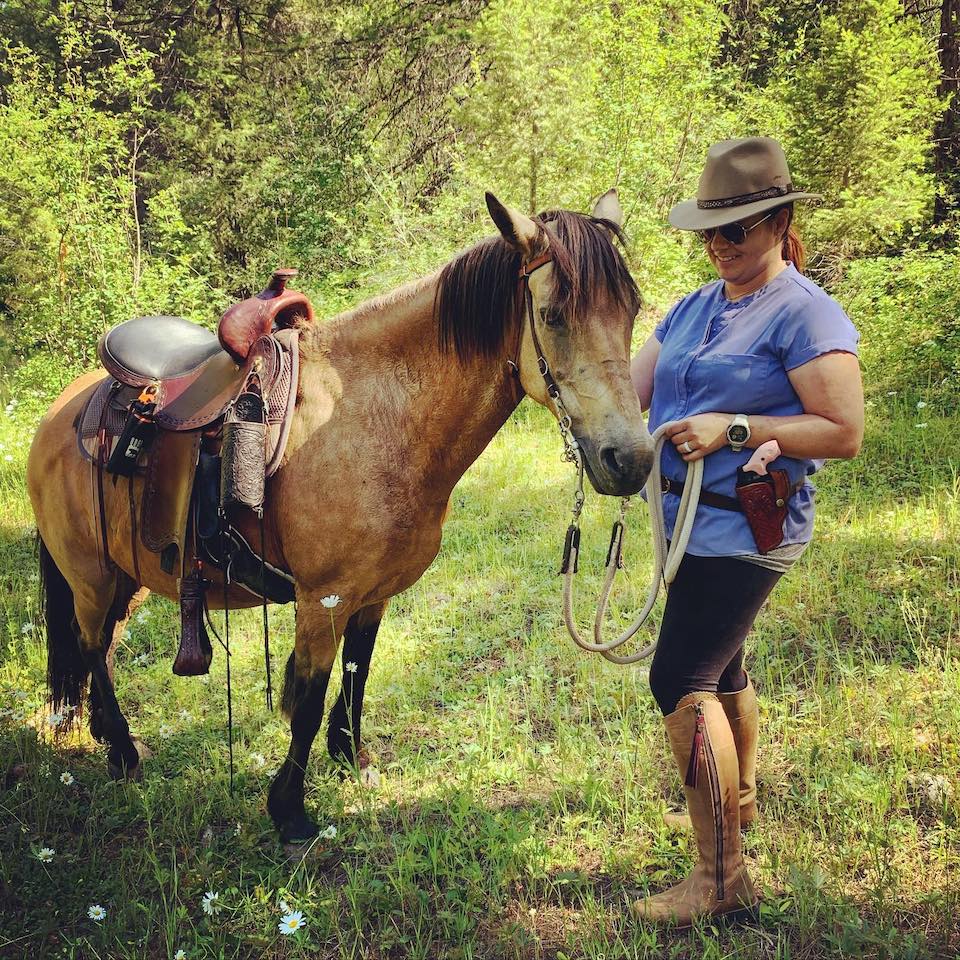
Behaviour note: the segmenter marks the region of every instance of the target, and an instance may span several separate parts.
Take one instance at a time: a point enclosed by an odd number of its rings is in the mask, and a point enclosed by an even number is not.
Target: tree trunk
[[[935,204],[935,222],[940,223],[948,219],[960,206],[960,0],[942,0],[940,16],[939,58],[941,76],[938,91],[941,97],[950,97],[947,109],[937,126],[935,134],[935,169],[941,186]]]

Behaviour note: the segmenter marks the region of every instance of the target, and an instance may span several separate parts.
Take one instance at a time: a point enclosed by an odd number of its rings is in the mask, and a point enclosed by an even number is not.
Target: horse
[[[305,325],[300,334],[300,385],[284,461],[266,487],[265,550],[268,562],[292,574],[296,589],[295,643],[286,665],[282,704],[292,735],[287,756],[269,787],[267,807],[283,842],[304,842],[317,834],[318,826],[305,810],[304,782],[309,753],[323,720],[326,691],[340,641],[351,673],[329,715],[328,751],[335,760],[350,764],[358,758],[364,689],[379,626],[390,598],[414,584],[437,556],[453,488],[525,396],[568,418],[589,479],[598,493],[625,497],[640,490],[651,467],[653,448],[629,374],[630,342],[640,297],[620,251],[623,213],[614,190],[599,198],[590,215],[555,209],[528,218],[487,193],[487,207],[498,232],[459,254],[439,270],[322,323]],[[77,449],[74,419],[105,374],[101,369],[77,379],[55,401],[38,426],[28,458],[27,482],[38,530],[47,629],[48,679],[54,709],[80,713],[86,690],[91,735],[107,746],[107,764],[113,776],[138,777],[143,755],[118,704],[113,684],[113,649],[128,619],[151,591],[176,599],[177,577],[161,569],[158,555],[142,551],[136,567],[130,520],[144,490],[142,477],[131,486],[103,484],[109,565],[98,552],[98,512],[91,507],[91,470]],[[211,569],[210,607],[223,608],[223,580]],[[260,601],[231,586],[229,606],[252,606]],[[253,536],[253,513],[244,534]]]

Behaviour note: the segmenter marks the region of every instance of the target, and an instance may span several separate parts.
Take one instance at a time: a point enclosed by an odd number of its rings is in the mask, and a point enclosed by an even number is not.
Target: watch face
[[[747,427],[742,424],[734,424],[729,427],[727,433],[728,439],[731,443],[742,444],[748,439],[749,435]]]

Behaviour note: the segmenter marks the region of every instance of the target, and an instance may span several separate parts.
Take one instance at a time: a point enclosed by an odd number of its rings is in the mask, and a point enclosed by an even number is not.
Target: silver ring
[[[689,441],[685,441],[682,445],[682,448],[686,454],[690,455],[693,451],[690,445]]]

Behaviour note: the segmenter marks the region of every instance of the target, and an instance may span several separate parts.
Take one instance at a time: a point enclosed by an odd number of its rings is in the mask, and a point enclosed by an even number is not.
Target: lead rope
[[[551,260],[549,254],[544,254],[521,267],[520,275],[524,290],[525,305],[540,372],[556,411],[558,425],[564,445],[563,461],[574,463],[577,470],[577,482],[571,521],[566,534],[560,573],[564,576],[563,607],[565,625],[575,643],[585,651],[599,653],[612,662],[624,665],[635,663],[651,655],[656,648],[657,640],[630,656],[621,656],[611,652],[633,637],[650,616],[662,584],[667,590],[674,579],[690,539],[702,485],[703,459],[690,462],[678,509],[673,539],[668,549],[662,500],[661,453],[667,437],[666,431],[674,422],[662,424],[651,436],[654,442],[653,461],[645,488],[651,520],[651,532],[654,554],[654,571],[644,607],[634,621],[621,635],[604,643],[602,636],[603,623],[617,570],[622,568],[622,550],[626,512],[630,505],[630,497],[621,498],[619,519],[613,525],[606,563],[606,572],[594,624],[594,643],[584,640],[577,627],[573,613],[573,578],[577,572],[580,540],[580,516],[585,502],[583,460],[579,445],[571,430],[572,423],[541,347],[534,320],[532,296],[529,286],[530,273]],[[519,374],[519,348],[513,366]]]

